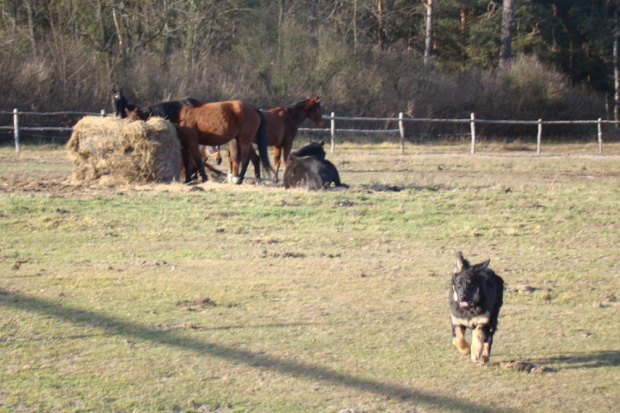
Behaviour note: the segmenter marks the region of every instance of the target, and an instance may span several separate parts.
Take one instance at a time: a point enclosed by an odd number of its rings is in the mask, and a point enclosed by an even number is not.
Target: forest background
[[[409,0],[0,0],[0,110],[50,111],[57,110],[111,111],[110,95],[113,89],[120,86],[130,101],[142,105],[189,96],[205,101],[243,99],[263,108],[285,105],[311,95],[320,95],[325,108],[346,115],[369,116],[394,116],[401,112],[414,117],[467,118],[474,111],[479,119],[612,119],[614,115],[614,43],[617,39],[617,0],[514,0],[511,65],[499,68],[503,3],[491,0],[433,0],[432,40],[426,60],[424,55],[429,1]]]

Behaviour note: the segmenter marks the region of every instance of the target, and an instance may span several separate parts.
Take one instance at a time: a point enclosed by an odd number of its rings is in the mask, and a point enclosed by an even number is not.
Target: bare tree
[[[116,8],[113,8],[113,18],[116,29],[117,38],[121,57],[121,74],[120,87],[126,89],[127,75],[127,62],[126,47],[124,43],[124,39],[123,34],[121,30],[121,26],[117,17]]]
[[[618,11],[617,8],[614,12],[614,21],[613,44],[613,59],[614,81],[614,118],[616,121],[620,120],[620,52],[619,48],[620,38],[620,24],[619,20]]]
[[[377,31],[377,39],[380,51],[384,49],[384,19],[383,0],[377,0],[376,4],[377,6],[377,20],[378,24]]]
[[[433,43],[433,27],[434,7],[433,0],[428,0],[425,2],[426,10],[426,30],[425,39],[424,62],[425,67],[430,65]]]
[[[500,45],[499,68],[507,68],[510,64],[512,56],[511,48],[513,28],[514,12],[514,0],[503,0],[503,9],[501,33]]]
[[[25,4],[27,12],[28,25],[29,37],[33,54],[37,55],[37,42],[35,37],[34,22],[34,12],[33,7],[32,0],[26,0]]]

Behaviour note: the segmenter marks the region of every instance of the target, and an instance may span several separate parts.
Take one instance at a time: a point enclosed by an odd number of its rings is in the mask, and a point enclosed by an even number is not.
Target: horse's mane
[[[284,109],[288,114],[290,116],[295,117],[295,115],[299,113],[300,109],[306,108],[305,107],[306,103],[311,100],[311,98],[307,98],[293,103],[285,108]]]
[[[310,100],[312,99],[310,98],[306,98],[293,103],[287,106],[286,109],[294,109],[304,105]]]
[[[184,106],[188,106],[195,107],[200,106],[202,103],[196,99],[192,98],[184,98],[184,99],[173,101],[169,101],[161,102],[157,104],[147,107],[143,109],[139,109],[142,114],[152,116],[157,116],[170,119],[178,117],[180,111]]]

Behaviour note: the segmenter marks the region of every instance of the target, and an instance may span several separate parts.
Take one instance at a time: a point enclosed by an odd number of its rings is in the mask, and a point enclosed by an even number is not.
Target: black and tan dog
[[[452,278],[450,296],[449,298],[453,344],[465,355],[471,354],[472,361],[485,363],[489,361],[494,334],[497,328],[499,312],[503,302],[504,281],[494,271],[488,268],[490,260],[472,266],[458,251],[455,258],[454,271]],[[466,328],[472,329],[472,343],[470,347],[464,335]]]

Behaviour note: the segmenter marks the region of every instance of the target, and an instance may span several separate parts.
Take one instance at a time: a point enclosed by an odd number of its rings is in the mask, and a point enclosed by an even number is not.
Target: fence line
[[[541,155],[542,135],[543,125],[597,125],[598,153],[602,155],[603,147],[603,139],[602,124],[612,124],[619,126],[620,121],[606,120],[600,118],[596,120],[553,120],[545,121],[541,119],[535,120],[502,120],[476,119],[474,112],[469,119],[448,119],[405,117],[401,111],[398,117],[356,117],[336,116],[332,111],[331,116],[323,115],[323,119],[331,121],[330,128],[299,128],[300,131],[316,133],[322,132],[331,134],[331,154],[335,149],[335,133],[399,133],[401,154],[405,152],[405,133],[404,122],[417,123],[455,123],[470,124],[471,148],[471,154],[474,155],[476,151],[476,124],[530,125],[537,125],[537,155]],[[99,113],[71,111],[55,112],[20,112],[16,108],[12,112],[0,111],[0,115],[13,115],[13,126],[0,126],[0,130],[13,130],[16,152],[20,152],[20,144],[19,131],[71,131],[73,127],[19,127],[19,115],[47,116],[58,115],[93,115],[106,116],[106,112],[103,108]],[[398,129],[336,129],[336,120],[357,121],[377,121],[398,122]]]

